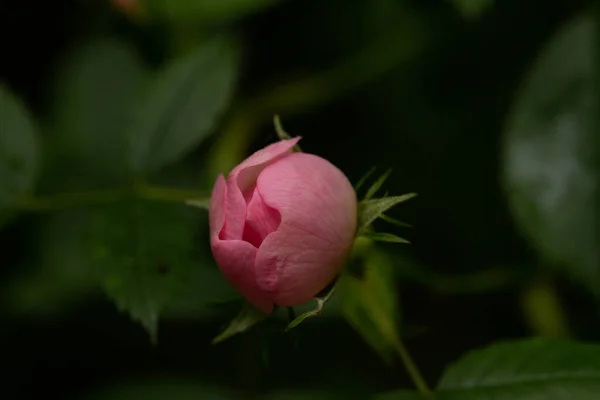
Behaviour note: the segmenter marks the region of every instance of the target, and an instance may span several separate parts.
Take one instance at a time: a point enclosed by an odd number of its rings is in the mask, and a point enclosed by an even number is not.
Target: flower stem
[[[429,399],[433,398],[433,393],[427,384],[404,344],[400,338],[397,338],[394,342],[394,346],[404,365],[410,377],[417,389],[424,397]]]

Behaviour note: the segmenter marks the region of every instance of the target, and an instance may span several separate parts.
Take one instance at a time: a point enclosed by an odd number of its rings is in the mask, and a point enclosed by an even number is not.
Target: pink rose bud
[[[355,191],[346,176],[327,160],[314,155],[291,151],[300,137],[272,144],[253,154],[232,170],[226,181],[222,175],[218,177],[212,192],[209,215],[212,252],[218,265],[229,282],[253,305],[267,314],[272,312],[274,305],[293,306],[307,302],[325,288],[340,271],[353,244],[357,222],[357,203]]]

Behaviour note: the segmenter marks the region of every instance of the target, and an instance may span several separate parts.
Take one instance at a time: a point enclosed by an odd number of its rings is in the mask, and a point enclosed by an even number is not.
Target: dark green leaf
[[[391,169],[389,170],[388,170],[382,175],[373,184],[368,190],[364,200],[369,200],[372,198],[385,182],[391,173]]]
[[[493,6],[494,0],[451,0],[463,15],[466,18],[476,18],[484,14],[487,10]]]
[[[175,60],[158,78],[145,97],[137,112],[134,126],[128,135],[131,142],[130,162],[135,172],[143,174],[155,171],[184,157],[212,132],[231,99],[237,74],[238,60],[238,47],[230,40],[219,38],[208,41],[183,58]]]
[[[177,24],[186,23],[192,23],[223,22],[229,20],[235,20],[240,18],[276,3],[282,0],[221,0],[217,1],[213,0],[142,0],[144,4],[151,14],[162,19],[167,19]]]
[[[596,400],[600,392],[600,346],[595,344],[586,344],[563,340],[539,339],[529,339],[500,343],[469,353],[445,371],[438,386],[442,400],[483,399],[495,400],[506,399],[514,400],[559,399]]]
[[[593,76],[597,68],[594,64],[596,25],[590,18],[582,17],[565,26],[543,52],[524,83],[509,120],[505,138],[504,171],[504,185],[516,219],[539,251],[546,265],[562,267],[564,271],[600,296],[600,221],[595,217],[600,203],[600,171],[597,160],[600,156],[600,144],[595,81]]]
[[[96,211],[91,229],[90,241],[97,271],[107,293],[115,302],[120,309],[128,312],[134,320],[139,321],[149,333],[153,341],[156,341],[158,319],[162,312],[189,281],[194,268],[199,268],[193,257],[195,245],[195,219],[188,211],[195,211],[183,205],[172,205],[140,200],[108,207]]]
[[[407,240],[392,234],[388,233],[376,232],[369,231],[361,234],[363,236],[374,241],[382,242],[395,243],[411,243]]]
[[[373,397],[373,400],[430,400],[415,391],[401,390],[397,391],[387,392],[378,394]]]
[[[36,128],[32,117],[27,109],[21,102],[4,84],[0,83],[0,225],[10,217],[15,212],[14,208],[33,190],[39,154],[39,146]]]
[[[23,272],[11,280],[3,290],[10,300],[9,304],[15,312],[34,315],[54,315],[78,305],[81,297],[100,289],[98,282],[92,270],[91,259],[85,242],[89,220],[89,210],[79,209],[53,213],[41,217],[37,220],[32,232],[33,241],[31,251],[32,257],[27,263],[29,268],[18,269]]]
[[[148,77],[148,71],[130,44],[114,39],[102,39],[86,43],[73,54],[67,61],[57,80],[56,95],[53,101],[54,107],[53,133],[50,144],[53,157],[53,166],[65,175],[73,175],[73,164],[78,165],[76,173],[84,173],[82,180],[89,181],[89,174],[99,178],[106,178],[110,183],[128,178],[128,162],[126,128],[130,123],[132,106]]]
[[[245,331],[267,318],[266,314],[250,305],[246,304],[239,314],[232,320],[223,332],[213,339],[212,343],[216,344]]]
[[[347,397],[343,396],[336,392],[330,392],[311,390],[293,391],[282,391],[273,393],[265,398],[265,400],[338,400],[347,399]]]
[[[383,253],[372,247],[368,246],[363,253],[357,256],[355,251],[356,262],[362,263],[363,272],[361,278],[348,272],[344,273],[338,281],[337,286],[341,312],[347,320],[379,354],[387,361],[391,360],[392,353],[399,338],[396,324],[396,320],[398,315],[396,291],[393,272],[393,267],[389,258]],[[357,242],[369,243],[368,239],[358,238]],[[359,248],[363,245],[359,243],[355,248]]]
[[[398,204],[406,201],[416,196],[416,193],[410,193],[405,195],[397,196],[387,197],[362,201],[359,203],[358,218],[358,233],[360,234],[372,224],[379,217],[388,210]]]

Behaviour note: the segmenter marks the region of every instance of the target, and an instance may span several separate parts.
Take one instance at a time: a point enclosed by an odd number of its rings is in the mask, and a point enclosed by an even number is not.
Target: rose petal
[[[261,290],[257,283],[254,266],[256,254],[256,248],[249,243],[239,240],[221,240],[216,236],[211,239],[211,246],[214,257],[222,272],[230,284],[236,288],[247,300],[257,308],[268,314],[272,312],[274,305],[272,300],[268,294]]]
[[[355,191],[346,177],[340,170],[324,159],[310,154],[294,153],[265,168],[257,180],[257,186],[265,203],[279,212],[281,216],[281,223],[276,231],[265,238],[258,251],[255,265],[258,284],[264,291],[272,293],[274,302],[282,306],[296,305],[308,301],[329,284],[341,269],[350,250],[354,239],[356,228],[357,205]]]
[[[289,153],[293,147],[301,138],[297,138],[276,142],[254,153],[232,170],[228,177],[227,182],[226,223],[222,233],[222,238],[229,240],[237,240],[242,239],[243,235],[246,216],[246,202],[243,195],[250,187],[254,185],[259,174],[268,164]]]
[[[281,216],[278,211],[265,204],[261,195],[255,186],[255,188],[247,208],[246,217],[246,224],[244,232],[244,239],[258,248],[266,236],[275,231],[279,226],[281,222]]]
[[[225,178],[221,175],[219,175],[216,181],[211,194],[209,210],[209,229],[211,237],[214,236],[218,236],[222,229],[225,222],[225,207],[226,191],[227,191]]]
[[[232,170],[227,180],[235,180],[241,192],[244,192],[255,183],[258,176],[265,166],[273,162],[280,157],[288,154],[301,138],[300,136],[293,139],[278,141],[252,154]]]

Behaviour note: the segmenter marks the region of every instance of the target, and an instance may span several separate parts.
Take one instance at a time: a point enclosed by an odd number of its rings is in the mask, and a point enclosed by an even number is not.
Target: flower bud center
[[[264,201],[255,185],[244,192],[244,196],[247,205],[244,231],[242,239],[247,242],[258,248],[269,234],[277,230],[281,222],[281,216],[278,211],[268,206]]]

